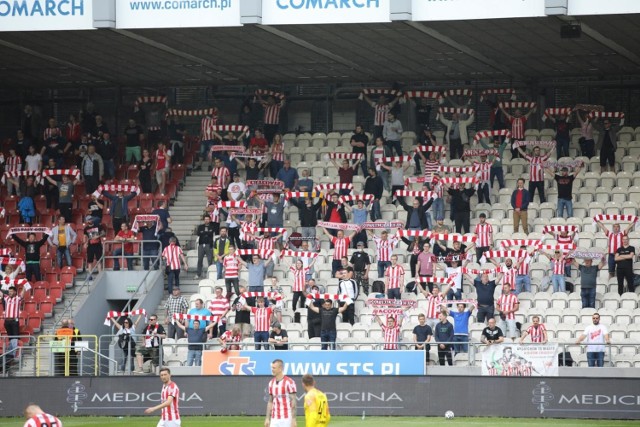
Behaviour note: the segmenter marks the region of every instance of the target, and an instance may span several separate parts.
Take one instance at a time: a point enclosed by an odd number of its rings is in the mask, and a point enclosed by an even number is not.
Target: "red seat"
[[[47,253],[43,256],[41,255],[40,261],[40,265],[41,271],[50,270],[53,266],[53,259],[49,253]],[[47,246],[42,246],[45,247]]]
[[[139,174],[139,170],[137,166],[138,165],[130,165],[127,171],[127,179],[133,181],[137,180]]]
[[[88,206],[90,202],[92,199],[90,195],[84,195],[79,198],[78,203],[78,209],[85,213],[88,211]]]
[[[13,195],[12,196],[6,197],[4,201],[3,206],[5,208],[6,212],[12,211],[16,211],[19,199],[17,196]]]
[[[8,214],[8,224],[12,227],[16,227],[20,225],[20,221],[21,217],[19,213],[17,212],[12,212]],[[8,208],[6,212],[9,212]]]
[[[29,314],[33,313],[37,311],[38,307],[37,301],[35,299],[31,299],[24,302],[22,312]]]
[[[46,204],[46,196],[42,195],[38,195],[40,196],[36,196],[34,200],[36,211],[40,213],[40,214],[45,213],[49,212],[48,211]]]
[[[64,287],[63,283],[62,282],[58,282],[56,283],[51,285],[49,289],[49,294],[47,299],[45,299],[45,302],[49,300],[49,299],[53,302],[61,302],[63,297]],[[45,311],[43,310],[42,309],[42,301],[41,303],[41,311]]]
[[[76,268],[72,266],[68,266],[70,267],[64,267],[61,271],[60,277],[60,281],[64,286],[65,288],[69,288],[73,287],[74,283],[75,277],[77,274]]]
[[[127,171],[126,165],[121,165],[116,169],[115,178],[116,180],[120,181],[126,179]]]
[[[53,308],[55,304],[55,300],[48,296],[47,300],[44,301],[40,303],[40,307],[39,311],[42,312],[45,318],[49,318],[52,317],[53,309]]]
[[[165,202],[165,206],[168,207],[170,198],[168,194],[168,193],[165,195],[158,194],[154,195],[154,207],[157,207],[160,201],[164,201]]]
[[[86,252],[81,252],[72,255],[72,266],[78,270],[84,270],[84,262],[86,258]]]
[[[46,212],[44,212],[39,214],[39,222],[43,224],[43,226],[49,227],[49,228],[53,226],[54,213],[50,210]]]
[[[151,194],[147,193],[143,193],[138,197],[139,199],[139,203],[140,209],[144,211],[145,212],[151,212],[153,209],[154,196]]]
[[[45,287],[41,286],[39,287],[34,287],[33,289],[33,293],[32,298],[38,303],[46,299],[48,287]]]
[[[30,316],[27,320],[27,326],[32,329],[36,333],[41,331],[42,320],[40,317]]]
[[[60,270],[56,267],[55,266],[52,270],[48,271],[45,273],[46,281],[50,283],[54,283],[58,281],[59,280]]]
[[[185,180],[186,172],[186,168],[184,165],[180,164],[176,165],[171,168],[171,180],[175,180],[177,181],[184,182]]]

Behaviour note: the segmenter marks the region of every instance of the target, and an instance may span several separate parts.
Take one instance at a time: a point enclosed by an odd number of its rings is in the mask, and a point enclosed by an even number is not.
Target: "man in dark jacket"
[[[439,322],[434,329],[434,337],[438,345],[438,356],[440,366],[445,366],[445,358],[446,356],[448,366],[452,366],[452,352],[454,337],[454,326],[448,321],[446,312],[441,312],[439,315]]]
[[[528,207],[530,198],[528,190],[524,189],[524,178],[519,178],[517,182],[517,189],[512,193],[511,200],[511,205],[514,210],[513,213],[513,232],[517,233],[519,229],[519,223],[522,222],[523,230],[524,234],[528,234]]]
[[[423,199],[415,197],[410,207],[406,202],[404,197],[397,197],[400,203],[407,213],[407,217],[405,227],[405,229],[412,230],[423,230],[428,229],[428,226],[426,212],[430,207],[433,202],[433,199],[429,199],[426,203],[423,203]]]
[[[451,197],[451,208],[453,213],[456,232],[459,233],[470,233],[470,213],[471,209],[470,202],[471,197],[476,191],[472,188],[466,187],[468,188],[454,189],[448,188],[448,193]]]
[[[375,221],[382,218],[381,213],[380,204],[380,200],[382,196],[384,189],[384,183],[382,179],[378,174],[374,166],[368,169],[369,175],[365,180],[365,182],[363,190],[363,194],[368,195],[373,195],[374,199],[372,203],[371,216],[371,220]]]
[[[112,195],[107,191],[103,191],[103,196],[111,201],[109,212],[112,218],[113,230],[120,230],[122,223],[129,222],[129,215],[128,202],[137,195],[133,192],[125,196],[121,190],[114,195]]]
[[[114,160],[117,155],[117,146],[110,139],[110,135],[107,131],[103,136],[102,140],[98,143],[97,147],[97,151],[102,158],[104,166],[104,175],[105,179],[110,179],[115,177],[115,165]]]
[[[301,228],[301,234],[303,239],[315,239],[316,235],[317,217],[317,213],[322,204],[322,200],[320,200],[314,204],[312,197],[304,197],[304,203],[300,203],[300,199],[295,198],[291,198],[290,201],[292,205],[298,208]]]

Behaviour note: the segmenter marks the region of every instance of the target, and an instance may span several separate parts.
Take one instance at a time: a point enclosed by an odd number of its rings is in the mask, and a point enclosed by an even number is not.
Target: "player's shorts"
[[[180,427],[181,425],[181,420],[179,419],[177,420],[170,420],[172,421],[161,420],[158,422],[157,427]]]
[[[270,423],[270,427],[291,427],[292,421],[291,417],[286,419],[271,419]]]

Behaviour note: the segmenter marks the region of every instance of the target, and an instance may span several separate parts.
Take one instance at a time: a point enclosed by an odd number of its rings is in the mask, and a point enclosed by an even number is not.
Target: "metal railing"
[[[22,345],[18,344],[16,348],[11,348],[10,343],[4,340],[1,341],[0,356],[0,376],[7,376],[14,372],[22,372],[23,370],[25,356],[33,352],[36,339],[33,335],[20,335],[9,337],[12,339],[17,339]],[[26,339],[28,342],[27,346],[22,342]]]
[[[63,376],[99,375],[99,368],[97,348],[98,337],[94,335],[39,335],[37,339],[36,350],[36,376],[52,376],[50,375]]]

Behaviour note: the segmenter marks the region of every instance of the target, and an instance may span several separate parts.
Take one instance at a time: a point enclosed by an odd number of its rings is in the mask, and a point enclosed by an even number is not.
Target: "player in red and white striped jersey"
[[[211,337],[216,337],[222,335],[226,330],[226,323],[227,321],[225,316],[229,313],[230,305],[228,297],[223,296],[223,289],[218,286],[215,289],[213,298],[209,302],[207,308],[213,316],[221,316],[217,326],[218,327],[213,327]]]
[[[383,332],[384,338],[384,343],[383,350],[398,350],[399,348],[398,342],[399,340],[403,317],[400,315],[398,322],[394,316],[387,316],[387,322],[385,325],[380,318],[376,314],[376,321],[380,326]]]
[[[389,299],[400,299],[404,288],[404,283],[405,271],[403,267],[397,263],[398,259],[397,255],[393,255],[391,258],[391,265],[386,269],[385,276],[385,292]]]
[[[255,349],[258,350],[262,349],[269,350],[268,342],[271,322],[274,318],[274,312],[272,307],[265,307],[265,297],[257,297],[256,299],[257,307],[244,306],[242,310],[249,311],[254,314],[254,333]],[[260,344],[261,342],[266,344]]]
[[[615,277],[614,276],[616,268],[615,259],[615,254],[617,250],[622,244],[622,238],[627,235],[635,223],[631,222],[623,232],[619,223],[614,224],[611,231],[607,229],[601,221],[597,221],[597,225],[604,233],[608,240],[608,262],[609,278]]]
[[[544,155],[540,155],[540,147],[537,146],[533,148],[533,155],[531,156],[525,153],[520,146],[517,148],[523,158],[524,158],[530,162],[529,175],[529,185],[528,189],[529,193],[529,201],[533,202],[534,194],[537,188],[540,199],[540,203],[546,202],[544,186],[545,180],[544,164],[549,158],[552,152],[549,152]]]
[[[526,331],[524,331],[519,341],[521,345],[528,334],[529,335],[532,343],[546,343],[548,338],[547,337],[547,331],[545,325],[542,323],[540,323],[540,316],[533,316],[532,321],[532,325],[529,326]]]
[[[187,262],[181,247],[177,244],[177,240],[174,236],[169,239],[170,244],[162,251],[162,257],[164,258],[169,269],[167,274],[168,278],[168,291],[171,295],[174,284],[178,287],[180,286],[179,278],[181,269],[180,261],[182,261],[186,272],[188,268]]]
[[[56,417],[52,415],[45,413],[38,405],[34,404],[30,404],[24,409],[24,414],[27,419],[23,427],[63,427],[62,422]]]
[[[332,277],[336,277],[336,272],[342,268],[341,263],[342,258],[347,256],[348,249],[350,245],[351,240],[356,233],[354,230],[349,236],[345,237],[343,230],[338,230],[335,236],[328,232],[326,228],[322,227],[324,234],[328,236],[334,249],[333,253],[332,266]]]
[[[519,301],[517,296],[511,292],[511,285],[505,282],[502,286],[502,293],[495,303],[496,308],[500,313],[501,323],[500,328],[506,337],[511,337],[513,341],[515,341],[517,334],[515,315],[519,308]]]
[[[474,229],[474,233],[477,237],[476,246],[476,254],[477,262],[479,263],[482,257],[484,252],[489,251],[493,245],[493,229],[492,225],[486,222],[486,214],[482,212],[479,216],[479,222]]]
[[[271,371],[273,376],[268,385],[269,399],[267,405],[266,416],[264,424],[265,427],[297,427],[296,419],[297,401],[296,396],[297,390],[295,382],[289,377],[284,375],[283,360],[277,359],[271,363]]]
[[[161,411],[161,419],[157,427],[180,427],[181,423],[179,409],[179,401],[180,391],[176,383],[171,380],[171,372],[169,368],[163,367],[160,371],[159,375],[163,385],[161,392],[161,399],[162,403],[153,407],[147,408],[145,411],[146,414],[150,414],[160,409]]]

